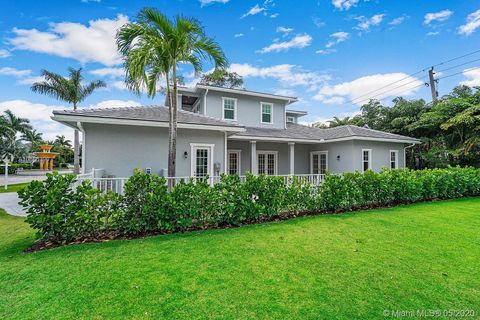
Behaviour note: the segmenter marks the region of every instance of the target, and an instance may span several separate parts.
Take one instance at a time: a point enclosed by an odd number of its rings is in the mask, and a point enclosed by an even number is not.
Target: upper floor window
[[[371,162],[371,153],[372,153],[371,149],[362,149],[362,172],[364,172],[372,169]]]
[[[261,123],[269,123],[269,124],[273,123],[272,115],[273,111],[273,104],[269,103],[265,103],[263,101],[261,104]]]
[[[223,98],[223,119],[226,120],[236,120],[237,116],[237,109],[236,111],[237,105],[237,99],[231,98]]]
[[[286,122],[289,123],[295,123],[295,117],[291,116],[287,116],[286,118]]]
[[[390,168],[393,169],[398,169],[398,150],[390,150]]]

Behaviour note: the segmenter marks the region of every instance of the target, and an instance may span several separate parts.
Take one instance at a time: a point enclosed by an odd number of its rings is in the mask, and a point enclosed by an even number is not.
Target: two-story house
[[[178,176],[216,176],[222,173],[243,175],[248,171],[254,174],[280,175],[301,174],[322,174],[328,171],[336,173],[371,170],[379,171],[383,168],[403,168],[405,164],[405,149],[420,142],[417,139],[356,126],[343,126],[325,129],[315,128],[299,124],[299,119],[307,112],[291,110],[289,106],[298,100],[293,97],[284,96],[239,89],[231,89],[199,84],[192,88],[180,87],[178,99],[179,105],[176,171]],[[83,132],[82,154],[83,158],[83,170],[93,168],[103,168],[107,176],[124,177],[131,176],[135,168],[141,168],[160,175],[166,175],[168,152],[168,106],[144,106],[140,107],[54,111],[53,119]]]

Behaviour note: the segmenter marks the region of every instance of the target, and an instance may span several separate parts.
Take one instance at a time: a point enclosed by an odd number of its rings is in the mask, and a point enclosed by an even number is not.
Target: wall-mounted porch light
[[[340,161],[341,157],[340,155],[337,155],[337,161]]]
[[[188,152],[186,151],[184,151],[184,158],[187,159],[188,157]]]

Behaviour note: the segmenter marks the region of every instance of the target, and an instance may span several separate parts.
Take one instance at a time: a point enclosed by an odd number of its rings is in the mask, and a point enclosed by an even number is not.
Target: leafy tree
[[[236,88],[240,89],[243,88],[243,79],[238,73],[234,72],[229,72],[224,69],[217,69],[212,72],[207,74],[202,75],[200,82],[201,84],[229,88]]]
[[[197,20],[178,16],[172,21],[156,9],[150,8],[143,8],[139,14],[137,22],[128,23],[121,28],[117,35],[117,43],[119,51],[124,56],[126,75],[126,84],[129,89],[138,94],[145,89],[149,97],[154,98],[157,92],[158,82],[164,79],[167,89],[167,95],[169,102],[169,140],[168,163],[168,176],[175,176],[177,125],[177,100],[171,97],[178,97],[178,78],[177,74],[178,64],[184,63],[192,65],[196,74],[200,73],[203,67],[202,63],[206,58],[214,62],[216,68],[226,68],[227,60],[219,45],[211,38],[207,37],[203,28]]]
[[[42,137],[42,133],[38,132],[34,129],[33,129],[26,132],[22,135],[22,139],[25,141],[30,143],[31,147],[31,149],[36,149],[43,141]]]
[[[33,92],[50,96],[58,100],[72,104],[74,110],[77,110],[78,104],[82,102],[96,90],[106,86],[105,82],[98,80],[89,82],[85,85],[82,83],[84,79],[82,75],[82,68],[77,69],[69,68],[68,70],[69,76],[66,78],[58,74],[45,70],[42,71],[41,75],[44,79],[44,81],[34,83],[31,88]],[[77,129],[74,130],[74,172],[79,174],[79,133]]]
[[[25,134],[29,132],[32,128],[30,124],[28,119],[24,118],[18,117],[10,110],[6,110],[3,115],[0,116],[0,159],[9,158],[14,161],[25,156],[27,152],[27,150],[20,139],[16,139],[18,134]]]

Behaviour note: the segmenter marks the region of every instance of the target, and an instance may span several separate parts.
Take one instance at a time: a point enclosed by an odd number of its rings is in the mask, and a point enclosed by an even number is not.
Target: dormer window
[[[223,104],[223,119],[226,120],[231,120],[235,121],[236,119],[236,113],[237,113],[236,109],[237,105],[237,99],[231,98],[224,98],[226,97],[222,98]]]
[[[261,123],[265,123],[269,124],[273,123],[272,115],[273,111],[273,104],[269,103],[266,103],[262,102],[261,105]]]

